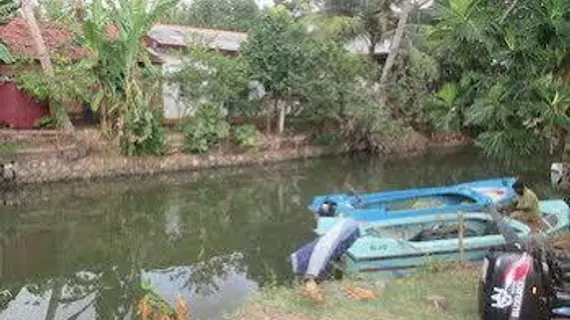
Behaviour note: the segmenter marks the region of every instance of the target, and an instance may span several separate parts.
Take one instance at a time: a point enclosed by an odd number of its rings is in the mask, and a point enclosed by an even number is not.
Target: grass
[[[3,155],[8,155],[16,153],[20,148],[21,147],[19,144],[11,142],[0,142],[0,155],[5,154]]]
[[[477,277],[480,269],[471,266],[466,267],[448,266],[441,270],[427,269],[414,276],[389,281],[378,279],[365,281],[354,279],[322,284],[326,303],[322,305],[316,305],[300,295],[300,289],[294,289],[282,287],[265,288],[255,294],[244,307],[227,319],[242,320],[260,320],[264,319],[281,320],[313,320],[317,319],[328,320],[398,320],[402,319],[441,320],[475,320],[479,319],[477,311]],[[344,293],[342,289],[347,287],[358,287],[373,290],[377,295],[376,300],[366,301],[360,301],[350,300]],[[434,296],[445,298],[444,308],[435,307],[428,299]]]

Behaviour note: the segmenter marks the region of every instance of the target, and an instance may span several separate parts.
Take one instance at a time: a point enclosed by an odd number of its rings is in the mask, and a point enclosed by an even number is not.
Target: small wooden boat
[[[476,181],[450,186],[402,190],[368,193],[360,195],[353,192],[342,194],[321,195],[314,198],[309,208],[318,217],[348,217],[361,222],[375,221],[388,219],[426,215],[449,213],[482,211],[485,207],[514,199],[515,194],[511,186],[517,180],[511,177]]]
[[[330,238],[333,231],[339,235],[344,234],[341,241],[317,241],[313,248],[324,247],[326,243],[347,248],[341,253],[335,248],[324,250],[329,258],[320,270],[323,272],[330,269],[329,263],[336,261],[345,273],[365,273],[377,276],[395,276],[404,275],[419,268],[431,259],[435,261],[456,261],[460,259],[459,216],[453,212],[448,214],[420,215],[373,222],[358,225],[357,230],[346,222],[344,230],[338,226],[342,222],[351,218],[321,218],[317,230],[331,230],[318,239]],[[464,259],[468,261],[482,260],[489,249],[502,247],[506,244],[504,236],[500,233],[490,214],[481,212],[472,212],[463,214],[463,243]],[[543,233],[547,236],[568,230],[570,223],[570,208],[564,200],[548,200],[539,202],[543,216]],[[524,240],[529,238],[531,230],[527,225],[517,220],[505,218],[507,224]],[[307,265],[299,266],[293,264],[306,263],[307,259],[300,259],[299,255],[323,255],[323,253],[309,252],[310,243],[294,253],[296,259],[292,263],[297,271],[307,270]],[[322,263],[323,259],[317,259]]]

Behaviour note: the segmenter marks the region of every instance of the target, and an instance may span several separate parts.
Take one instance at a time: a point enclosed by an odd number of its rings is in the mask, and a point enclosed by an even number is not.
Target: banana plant
[[[445,130],[453,130],[459,128],[462,124],[462,112],[461,107],[458,102],[460,95],[460,91],[459,84],[455,82],[448,82],[441,87],[432,97],[428,109],[429,114],[436,126]]]
[[[150,105],[150,98],[154,92],[159,92],[158,71],[153,67],[150,56],[142,42],[154,23],[176,4],[178,0],[117,0],[113,1],[101,0],[94,0],[90,5],[83,27],[85,44],[97,55],[96,71],[103,85],[102,94],[105,98],[99,97],[95,99],[97,103],[94,107],[99,110],[99,104],[105,104],[105,110],[101,110],[104,118],[110,117],[115,120],[110,132],[120,138],[123,152],[129,155],[146,153],[159,154],[164,153],[164,137],[157,119],[157,115]],[[107,127],[106,120],[103,126]]]

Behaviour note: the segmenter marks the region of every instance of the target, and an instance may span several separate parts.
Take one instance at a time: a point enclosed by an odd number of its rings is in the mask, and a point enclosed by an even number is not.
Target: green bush
[[[324,133],[317,135],[315,139],[317,144],[323,146],[335,146],[340,144],[340,138],[338,134],[334,133]]]
[[[193,117],[189,117],[184,123],[182,128],[185,138],[185,151],[193,153],[205,153],[218,143],[221,140],[228,137],[230,132],[230,126],[227,121],[225,121],[219,106],[212,104],[203,104],[198,109],[196,113]]]
[[[257,146],[261,144],[261,134],[254,125],[250,124],[245,124],[235,128],[235,138],[238,145],[243,146],[249,147],[253,147]]]
[[[152,109],[147,102],[137,98],[138,108],[132,108],[126,113],[125,118],[126,119],[123,134],[120,141],[121,148],[124,154],[131,156],[150,155],[164,155],[166,147],[165,140],[165,135],[160,122],[162,109]]]

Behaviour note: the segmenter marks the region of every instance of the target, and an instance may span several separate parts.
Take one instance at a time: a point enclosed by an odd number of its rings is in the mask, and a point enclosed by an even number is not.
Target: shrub
[[[334,133],[323,133],[316,136],[315,140],[318,145],[325,146],[335,146],[340,144],[340,138],[338,134]]]
[[[151,109],[148,103],[140,103],[138,108],[132,108],[127,112],[124,131],[120,141],[121,148],[124,154],[137,156],[144,155],[164,155],[166,147],[165,142],[165,135],[160,123],[161,109]]]
[[[261,134],[254,125],[250,124],[244,124],[235,128],[235,138],[238,145],[248,147],[253,147],[257,146],[261,144]]]
[[[219,106],[212,104],[203,104],[198,109],[196,113],[193,117],[189,117],[184,123],[182,128],[185,138],[185,151],[193,153],[205,153],[218,143],[221,140],[228,137],[230,126],[227,121],[225,121]]]

